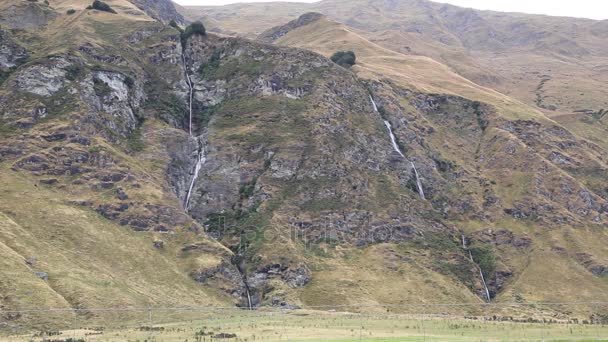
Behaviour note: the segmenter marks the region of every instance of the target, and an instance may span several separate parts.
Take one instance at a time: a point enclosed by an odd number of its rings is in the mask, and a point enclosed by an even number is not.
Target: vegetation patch
[[[478,101],[474,101],[472,104],[473,109],[476,116],[477,122],[481,130],[484,131],[486,130],[489,124],[489,122],[485,116],[484,112],[481,108],[481,103]]]
[[[132,77],[128,76],[125,76],[124,81],[124,82],[130,90],[131,89],[132,89],[134,85],[134,81]]]
[[[97,78],[93,79],[94,86],[94,90],[97,96],[102,97],[104,97],[110,95],[112,90],[108,84],[102,80]]]
[[[241,199],[245,199],[251,197],[253,194],[257,181],[257,177],[254,177],[251,181],[244,184],[240,186],[239,192]]]
[[[206,35],[206,30],[202,22],[198,21],[195,21],[184,29],[181,33],[180,37],[181,39],[182,46],[185,46],[186,43],[189,38],[193,35]],[[177,27],[177,23],[176,25],[172,27]]]
[[[486,278],[490,278],[493,276],[496,269],[496,258],[493,250],[491,246],[487,245],[478,245],[470,247],[470,251],[474,261],[480,268]]]
[[[76,10],[74,9],[70,9],[66,11],[67,16],[68,15],[71,15],[76,13]]]
[[[66,79],[73,81],[77,79],[78,77],[84,73],[84,69],[79,65],[73,64],[65,68],[66,74]]]
[[[140,127],[139,127],[132,131],[128,137],[127,142],[128,149],[133,152],[137,152],[142,151],[145,147],[145,145],[143,139],[142,131]]]
[[[246,76],[250,77],[254,77],[260,74],[266,70],[270,69],[270,66],[260,61],[257,61],[252,58],[233,57],[222,60],[219,57],[219,53],[216,53],[210,58],[209,62],[201,65],[197,71],[200,76],[205,79],[224,79],[231,80]]]
[[[218,51],[215,51],[212,55],[208,62],[200,65],[199,69],[197,71],[200,76],[204,79],[212,78],[214,76],[215,72],[219,67],[220,63],[220,55]]]
[[[86,8],[89,9],[93,9],[110,13],[116,14],[117,12],[113,9],[106,3],[102,1],[98,0],[95,0],[91,5]]]
[[[352,67],[356,62],[356,57],[354,52],[352,51],[339,51],[335,53],[330,57],[333,62],[343,67],[348,68]]]

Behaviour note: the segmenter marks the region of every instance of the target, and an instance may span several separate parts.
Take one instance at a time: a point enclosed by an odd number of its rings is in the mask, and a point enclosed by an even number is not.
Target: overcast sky
[[[582,17],[597,19],[608,19],[608,0],[436,0],[436,2],[442,2],[449,3],[460,6],[481,9],[542,14],[565,16]],[[173,0],[182,5],[221,5],[239,2],[265,2],[262,0],[242,0],[238,1],[232,0]],[[302,0],[296,2],[317,2],[314,0]]]

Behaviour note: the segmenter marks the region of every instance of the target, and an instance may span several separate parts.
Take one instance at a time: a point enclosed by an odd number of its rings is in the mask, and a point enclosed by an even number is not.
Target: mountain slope
[[[298,20],[262,33],[259,39],[281,45],[303,47],[328,55],[337,50],[353,49],[358,55],[358,64],[352,69],[361,77],[376,80],[371,83],[372,94],[381,110],[382,118],[390,120],[398,140],[407,151],[407,158],[415,158],[427,192],[435,209],[443,211],[446,218],[463,231],[473,236],[472,241],[483,241],[495,246],[500,260],[497,271],[491,279],[492,293],[502,291],[501,299],[510,300],[517,298],[555,298],[551,292],[544,292],[539,288],[530,289],[529,284],[539,283],[527,270],[537,263],[560,264],[567,260],[575,260],[564,281],[555,280],[565,289],[573,289],[567,298],[576,298],[576,285],[569,280],[575,274],[598,286],[605,286],[605,282],[590,275],[579,262],[580,254],[590,254],[585,244],[571,245],[572,251],[565,254],[540,252],[546,250],[562,251],[562,234],[569,236],[570,227],[602,222],[602,213],[605,209],[605,194],[601,187],[585,188],[593,183],[580,176],[583,169],[605,170],[605,151],[598,146],[577,137],[533,108],[464,79],[433,60],[399,54],[371,43],[342,25],[313,14],[308,14]],[[595,203],[598,213],[580,221],[575,216],[590,214],[586,209],[572,209],[575,202]],[[418,92],[454,93],[491,105],[487,108],[473,101],[442,95],[423,95]],[[580,189],[574,191],[556,192],[562,182]],[[502,236],[509,236],[508,241],[520,247],[501,246]],[[605,258],[604,250],[591,248],[598,253],[596,263]],[[544,232],[545,228],[556,224],[560,227],[555,233]],[[603,234],[592,230],[585,235],[603,239]],[[590,202],[584,199],[589,195],[593,198]],[[576,193],[579,199],[567,195]],[[522,247],[529,249],[522,254]]]
[[[607,107],[604,85],[608,80],[602,66],[606,63],[607,35],[605,21],[473,10],[424,0],[398,1],[360,0],[354,1],[326,0],[311,4],[282,3],[240,4],[217,7],[188,7],[187,14],[193,19],[200,13],[217,22],[214,26],[228,32],[248,37],[254,37],[281,22],[285,23],[307,12],[319,12],[331,19],[346,24],[352,30],[374,43],[403,54],[429,57],[449,67],[462,76],[478,84],[492,88],[536,107],[550,117],[558,116],[563,122],[592,120],[591,115]]]
[[[166,180],[172,142],[185,150],[172,152],[189,154],[187,134],[156,119],[160,116],[150,104],[147,78],[157,76],[146,71],[147,60],[164,49],[180,47],[178,33],[148,17],[127,2],[111,2],[118,15],[85,9],[85,3],[65,2],[48,6],[36,3],[24,6],[42,6],[54,19],[35,29],[22,31],[2,26],[2,70],[5,76],[0,89],[2,140],[1,156],[3,193],[1,202],[2,252],[4,258],[1,305],[4,310],[34,309],[46,307],[83,309],[82,315],[3,314],[10,324],[69,324],[82,319],[117,320],[134,318],[130,313],[113,318],[85,310],[100,307],[144,307],[150,305],[226,305],[234,300],[231,294],[216,290],[223,287],[240,297],[241,281],[230,262],[231,252],[213,240],[197,233],[203,229],[185,213]],[[213,285],[203,285],[193,280],[191,274],[206,268],[225,269],[227,276]],[[167,67],[166,72],[181,80],[180,66]],[[23,2],[15,2],[11,8],[22,8]],[[78,9],[73,15],[64,13],[70,8]],[[30,17],[26,12],[21,22]],[[141,50],[150,56],[138,54]]]
[[[87,9],[88,1],[66,1],[47,4],[14,0],[2,5],[0,45],[0,160],[2,191],[0,206],[0,247],[6,279],[0,282],[2,309],[25,309],[41,305],[82,309],[83,315],[60,317],[2,314],[12,324],[55,325],[137,319],[130,314],[109,318],[90,310],[101,306],[126,307],[212,305],[264,306],[335,305],[352,303],[467,302],[526,300],[604,300],[608,291],[605,225],[608,194],[605,189],[606,149],[580,137],[531,106],[463,77],[430,57],[405,55],[369,41],[359,32],[317,14],[273,31],[267,43],[218,35],[184,34],[154,15],[167,4],[139,5],[122,0],[108,1],[117,14]],[[336,48],[355,48],[360,61],[351,71],[338,66],[327,58]],[[554,291],[542,281],[549,279],[561,291]],[[478,274],[485,274],[487,290]]]

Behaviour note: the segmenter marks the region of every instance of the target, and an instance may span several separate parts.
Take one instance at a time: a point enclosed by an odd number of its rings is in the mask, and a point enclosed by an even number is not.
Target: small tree
[[[95,0],[92,4],[93,5],[88,6],[87,9],[95,9],[101,11],[103,11],[116,14],[116,11],[111,8],[108,4],[104,2],[99,0]]]
[[[338,51],[331,56],[331,60],[335,63],[343,67],[348,68],[352,66],[356,63],[356,57],[354,52],[352,51]]]
[[[191,24],[185,28],[185,30],[181,33],[181,37],[182,45],[185,45],[185,43],[190,37],[191,36],[197,34],[201,35],[205,35],[206,34],[206,30],[202,22],[198,21],[196,21]]]
[[[183,32],[182,28],[177,24],[175,20],[171,20],[169,23],[169,27],[170,26],[176,29],[181,32]]]
[[[71,15],[77,12],[76,11],[75,9],[70,9],[65,12],[69,15]]]

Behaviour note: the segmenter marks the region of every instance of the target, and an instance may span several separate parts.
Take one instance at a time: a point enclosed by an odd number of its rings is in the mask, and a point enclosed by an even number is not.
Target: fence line
[[[233,306],[229,307],[211,306],[157,307],[152,306],[144,307],[92,308],[43,308],[12,310],[6,310],[0,309],[0,314],[5,313],[10,313],[14,314],[21,313],[58,312],[136,312],[143,311],[147,312],[158,311],[201,311],[232,310],[255,311],[259,309],[266,310],[274,309],[277,310],[296,310],[300,309],[305,310],[347,308],[406,308],[419,307],[423,308],[434,307],[470,307],[474,306],[485,307],[516,306],[529,306],[588,305],[593,306],[604,305],[608,305],[608,301],[582,301],[580,302],[508,302],[482,303],[478,302],[472,303],[411,303],[389,304],[346,304],[326,305],[287,307],[275,306],[265,306],[252,309]]]

